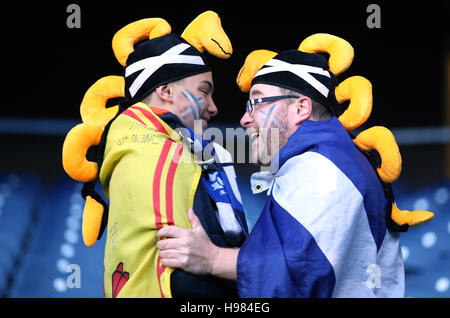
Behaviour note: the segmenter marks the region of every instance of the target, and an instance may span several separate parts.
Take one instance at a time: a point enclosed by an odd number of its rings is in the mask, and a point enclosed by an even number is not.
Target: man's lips
[[[253,128],[248,128],[246,131],[247,135],[249,136],[251,141],[252,141],[256,140],[259,136],[259,131],[257,129]]]

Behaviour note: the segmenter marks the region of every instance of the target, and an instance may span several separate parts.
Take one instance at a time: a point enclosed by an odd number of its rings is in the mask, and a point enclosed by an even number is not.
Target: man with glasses
[[[239,121],[251,137],[253,150],[259,164],[268,166],[272,180],[268,180],[262,187],[272,191],[259,218],[246,241],[240,249],[219,248],[209,241],[193,211],[189,211],[193,231],[169,226],[159,231],[158,236],[169,238],[158,242],[162,265],[180,268],[199,275],[206,274],[236,280],[240,297],[402,297],[404,293],[404,271],[398,233],[392,233],[386,229],[385,216],[388,202],[374,169],[366,158],[355,146],[351,138],[336,116],[339,110],[334,94],[337,81],[333,73],[328,70],[328,62],[322,55],[291,50],[280,53],[263,65],[253,78],[246,112]],[[278,68],[273,65],[284,65]]]

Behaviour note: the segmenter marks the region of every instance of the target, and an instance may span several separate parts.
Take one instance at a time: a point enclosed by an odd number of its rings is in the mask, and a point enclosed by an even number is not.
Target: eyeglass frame
[[[256,109],[255,105],[258,104],[271,101],[290,98],[299,98],[302,96],[290,95],[279,95],[275,96],[265,97],[260,98],[256,98],[247,100],[246,105],[246,110],[247,114],[252,115],[253,111]]]

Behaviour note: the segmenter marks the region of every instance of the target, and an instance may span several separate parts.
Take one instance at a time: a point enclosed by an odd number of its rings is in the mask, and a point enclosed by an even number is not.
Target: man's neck
[[[159,116],[167,113],[171,111],[164,105],[158,105],[158,103],[156,103],[152,104],[151,102],[147,101],[145,99],[140,102],[151,108],[155,115]]]

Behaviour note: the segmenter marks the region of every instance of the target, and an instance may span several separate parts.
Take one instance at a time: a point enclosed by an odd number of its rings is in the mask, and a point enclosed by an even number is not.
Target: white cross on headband
[[[136,62],[125,68],[125,77],[128,77],[138,71],[143,70],[135,79],[129,89],[131,97],[133,97],[149,77],[160,68],[164,65],[180,63],[186,64],[205,65],[201,57],[200,56],[186,55],[179,55],[184,51],[191,46],[185,43],[181,43],[171,48],[159,56],[150,57]]]
[[[330,78],[330,75],[328,71],[321,68],[307,65],[297,64],[292,64],[277,59],[272,59],[264,65],[268,67],[265,67],[259,70],[254,77],[255,77],[270,73],[286,71],[290,72],[296,75],[304,80],[312,86],[327,98],[328,97],[329,89],[323,84],[311,75],[310,73],[322,75]]]

